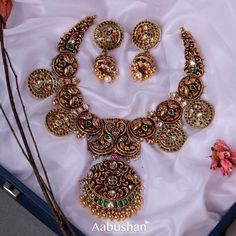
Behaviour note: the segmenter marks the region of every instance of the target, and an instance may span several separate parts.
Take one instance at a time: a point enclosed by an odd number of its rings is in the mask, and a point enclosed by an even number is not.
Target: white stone
[[[202,118],[203,114],[204,113],[199,112],[198,114],[197,112],[197,118]]]
[[[107,205],[108,208],[113,208],[114,206],[115,205],[111,202],[110,201]]]
[[[146,35],[145,33],[142,37],[142,40],[146,40],[148,37],[147,33]]]
[[[110,83],[112,80],[111,76],[107,75],[105,75],[104,80],[105,82]]]
[[[108,193],[110,197],[114,197],[116,193],[115,192],[114,190],[110,190]]]

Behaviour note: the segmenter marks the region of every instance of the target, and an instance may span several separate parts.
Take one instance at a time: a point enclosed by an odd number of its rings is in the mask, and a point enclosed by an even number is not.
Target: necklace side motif
[[[46,115],[45,124],[49,132],[57,136],[64,136],[74,132],[78,138],[87,138],[88,148],[94,159],[104,157],[103,161],[97,164],[93,165],[82,182],[82,193],[80,198],[82,203],[91,210],[92,213],[100,217],[107,218],[113,220],[120,220],[131,216],[136,213],[141,208],[143,201],[143,185],[141,179],[135,171],[126,161],[138,158],[141,150],[141,141],[145,141],[151,144],[157,144],[163,151],[170,152],[176,152],[183,146],[187,138],[185,133],[182,128],[183,124],[182,117],[185,117],[185,122],[194,128],[204,128],[208,126],[213,119],[214,113],[214,107],[206,101],[200,98],[203,93],[204,88],[203,83],[201,78],[204,74],[204,65],[195,41],[191,34],[183,28],[181,28],[181,37],[183,41],[185,49],[185,65],[184,70],[186,74],[179,83],[177,91],[170,94],[169,99],[160,103],[157,107],[155,111],[149,112],[146,117],[140,117],[133,120],[127,120],[118,118],[112,119],[101,119],[97,116],[89,111],[89,107],[84,101],[83,95],[77,86],[79,81],[75,76],[79,66],[75,57],[87,29],[93,24],[95,17],[87,17],[81,21],[62,37],[58,45],[59,54],[52,60],[52,71],[44,69],[37,69],[30,74],[28,81],[28,88],[33,95],[39,98],[45,98],[56,93],[52,103],[58,107],[53,109]]]

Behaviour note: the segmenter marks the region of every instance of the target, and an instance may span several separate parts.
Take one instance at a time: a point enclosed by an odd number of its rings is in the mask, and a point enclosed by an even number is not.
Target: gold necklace
[[[204,100],[200,99],[204,88],[201,78],[204,73],[204,65],[192,35],[183,28],[181,28],[181,37],[183,41],[185,49],[185,65],[184,70],[186,75],[179,83],[177,92],[171,93],[169,99],[160,103],[157,107],[155,111],[149,112],[146,117],[140,117],[133,120],[127,120],[118,118],[112,119],[101,119],[89,111],[88,105],[84,101],[82,94],[76,85],[80,81],[74,76],[78,68],[78,64],[75,55],[78,51],[86,30],[93,24],[95,17],[87,17],[76,25],[67,33],[62,37],[58,45],[59,54],[52,60],[52,72],[45,69],[38,69],[31,73],[28,80],[28,87],[32,94],[39,98],[44,98],[49,96],[56,92],[56,96],[53,100],[53,104],[59,106],[47,113],[45,123],[49,132],[57,136],[64,136],[74,131],[78,138],[86,137],[88,142],[88,149],[92,154],[94,158],[104,157],[103,161],[97,164],[93,165],[82,182],[83,191],[80,198],[82,203],[90,209],[92,213],[104,218],[120,220],[135,214],[140,208],[143,202],[142,191],[143,193],[142,181],[136,173],[134,169],[128,165],[127,160],[134,159],[140,155],[141,143],[144,140],[151,144],[157,143],[161,149],[167,152],[174,152],[180,150],[186,139],[186,135],[182,128],[182,117],[184,116],[186,123],[195,128],[205,128],[213,121],[214,111],[213,106]]]

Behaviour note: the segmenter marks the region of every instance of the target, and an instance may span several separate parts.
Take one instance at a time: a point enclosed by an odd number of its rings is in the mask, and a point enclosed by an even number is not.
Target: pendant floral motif
[[[142,191],[143,191],[142,182],[139,177],[134,170],[129,165],[122,161],[106,160],[92,166],[82,183],[82,190],[83,192],[80,198],[83,205],[89,208],[92,213],[100,217],[112,220],[121,220],[125,218],[129,217],[137,213],[141,207],[143,202]]]

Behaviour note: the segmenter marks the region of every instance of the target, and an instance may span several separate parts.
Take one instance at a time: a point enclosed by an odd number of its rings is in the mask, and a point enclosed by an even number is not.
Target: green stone
[[[98,201],[98,197],[96,195],[94,198],[95,203],[96,202]]]
[[[196,86],[193,84],[192,83],[189,87],[189,88],[191,91],[195,91],[196,90]]]
[[[103,204],[104,207],[106,207],[108,203],[107,201],[104,201]]]
[[[194,65],[195,66],[190,65],[189,70],[191,74],[195,74],[197,70],[196,66]]]
[[[169,109],[167,113],[169,114],[167,115],[174,116],[175,112],[173,109]]]
[[[60,67],[65,67],[66,66],[66,62],[63,60],[61,60],[59,64]]]
[[[114,202],[114,208],[117,208],[118,206],[117,202]]]
[[[102,205],[103,202],[102,199],[99,199],[98,202],[99,205]]]
[[[104,138],[108,141],[112,140],[111,139],[110,135],[106,133],[104,136]]]
[[[67,99],[70,99],[72,95],[70,92],[67,92],[65,96]]]
[[[128,203],[128,199],[124,199],[124,201],[123,201],[126,206]]]
[[[142,130],[146,132],[148,130],[148,126],[146,125],[142,125]]]
[[[70,42],[68,42],[66,46],[67,49],[72,50],[74,49],[74,44]]]
[[[121,201],[118,202],[119,207],[123,207],[123,202]]]

